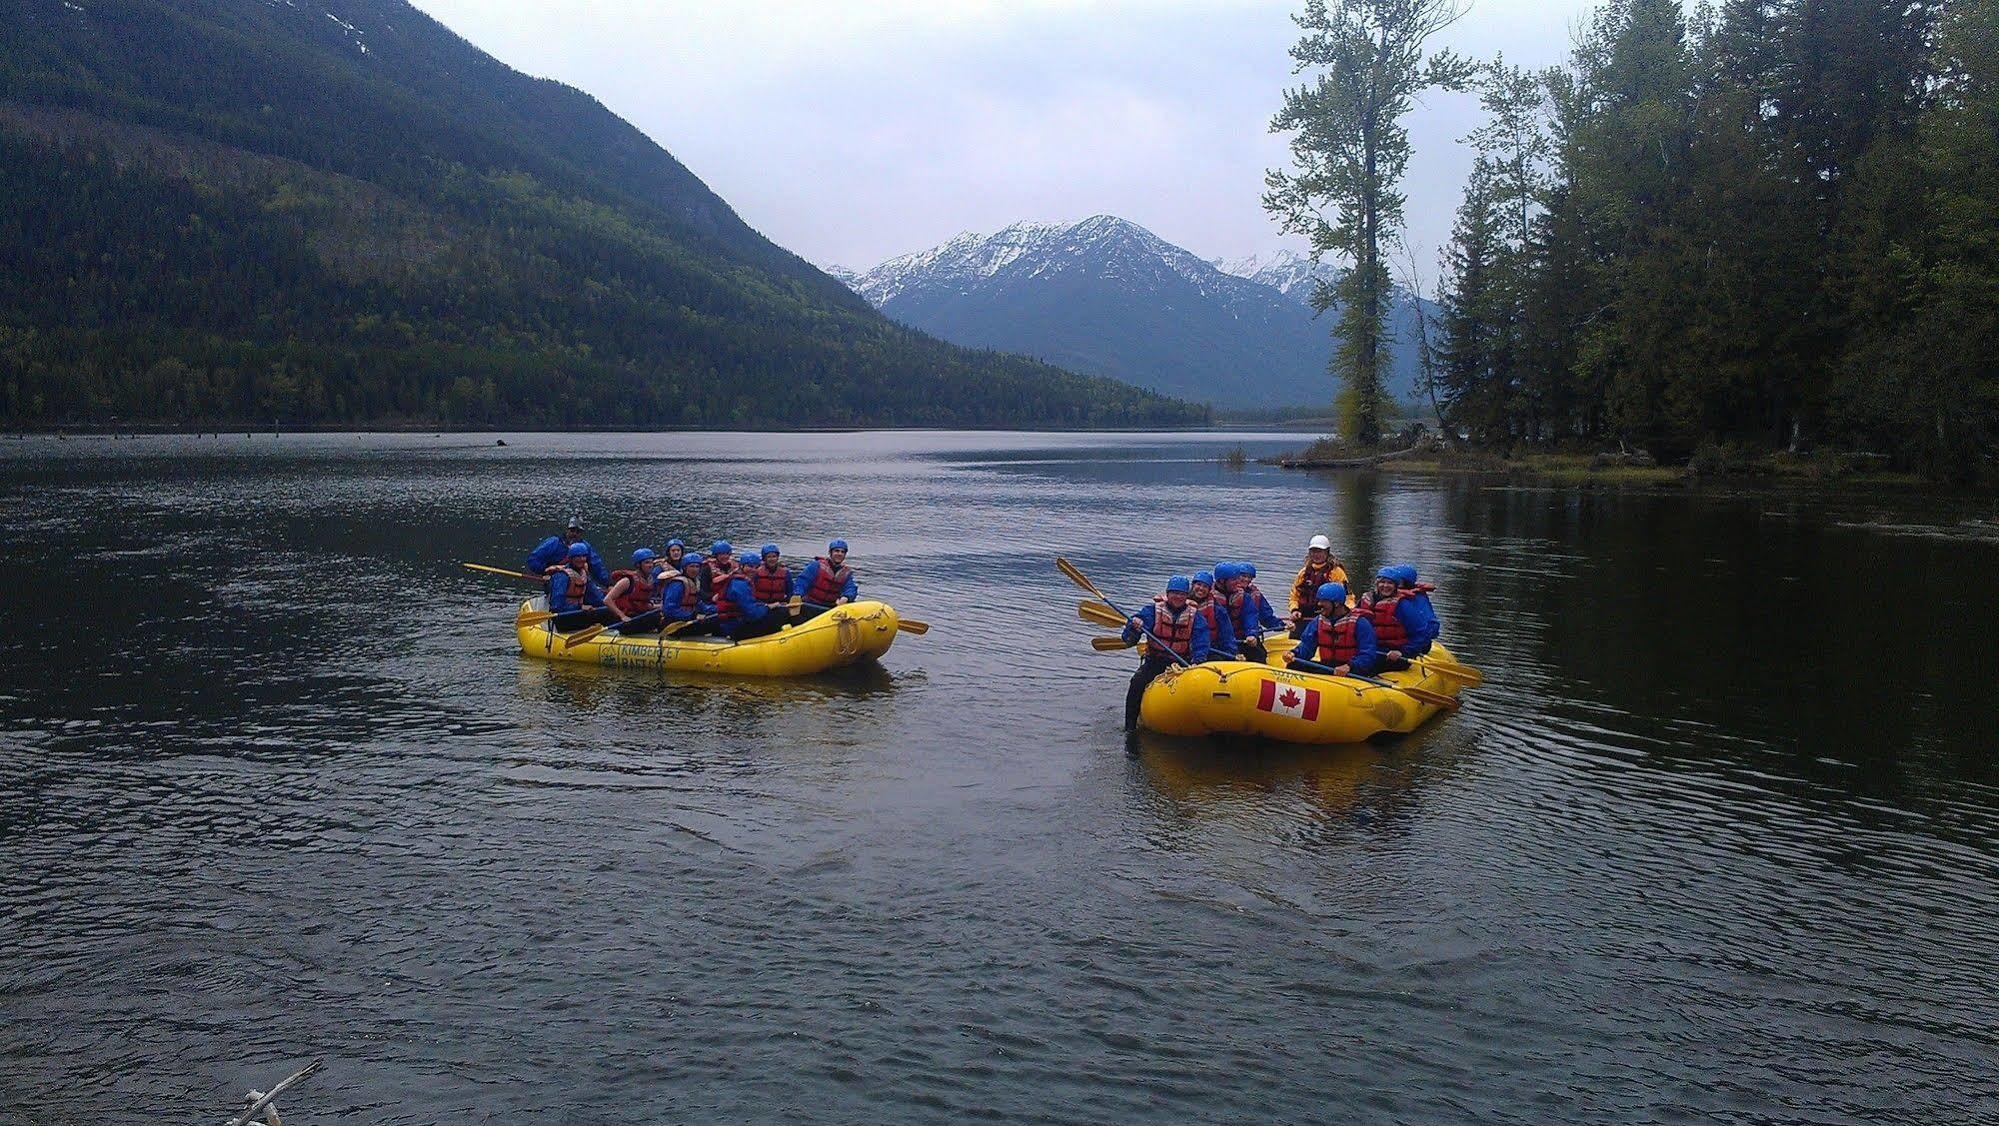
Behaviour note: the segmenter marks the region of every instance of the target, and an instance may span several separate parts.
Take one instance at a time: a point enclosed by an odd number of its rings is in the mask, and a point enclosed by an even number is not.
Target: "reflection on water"
[[[0,450],[1,557],[21,576],[66,563],[57,594],[14,601],[0,709],[0,1118],[81,1105],[107,1121],[185,1120],[317,1053],[330,1062],[293,1113],[324,1121],[569,1120],[583,1107],[637,1107],[639,1119],[1609,1120],[1663,1118],[1975,1120],[1993,1103],[1999,971],[1988,932],[1999,903],[1998,643],[1961,596],[1999,580],[1988,500],[1874,493],[1544,489],[1483,480],[1225,468],[1222,452],[1273,453],[1296,440],[1274,435],[903,434],[787,435],[353,436],[6,443]],[[1120,736],[1118,709],[1131,655],[1094,653],[1052,556],[1067,554],[1117,597],[1140,599],[1169,573],[1249,557],[1280,587],[1306,537],[1324,530],[1356,570],[1407,559],[1425,570],[1455,651],[1490,676],[1461,712],[1382,745],[1320,749]],[[873,665],[806,681],[738,681],[523,659],[510,634],[519,585],[461,571],[461,559],[508,565],[573,510],[609,558],[676,536],[776,539],[796,558],[845,536],[864,589],[933,624]],[[1881,649],[1882,605],[1891,605],[1902,646]]]

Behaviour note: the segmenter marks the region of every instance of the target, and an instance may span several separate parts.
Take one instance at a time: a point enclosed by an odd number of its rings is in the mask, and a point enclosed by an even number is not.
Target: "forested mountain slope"
[[[887,321],[835,281],[756,233],[671,155],[582,92],[512,71],[401,0],[0,0],[0,419],[19,426],[109,421],[346,423],[433,422],[457,425],[1101,425],[1198,421],[1198,409],[1019,357],[957,348]]]

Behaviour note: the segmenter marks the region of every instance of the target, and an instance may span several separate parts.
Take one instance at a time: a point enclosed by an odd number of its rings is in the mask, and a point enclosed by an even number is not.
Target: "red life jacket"
[[[1358,615],[1349,610],[1335,621],[1329,620],[1322,615],[1318,617],[1314,659],[1319,663],[1335,666],[1350,663],[1358,653],[1357,632]]]
[[[831,605],[844,594],[845,584],[852,574],[851,568],[837,567],[824,557],[818,557],[815,561],[817,565],[813,581],[805,595],[805,600],[822,605]]]
[[[1316,614],[1318,605],[1317,592],[1320,586],[1329,580],[1335,565],[1330,558],[1323,566],[1305,563],[1295,584],[1293,594],[1300,612],[1307,615]]]
[[[768,603],[788,601],[790,593],[790,577],[788,568],[780,564],[774,572],[759,564],[748,572],[754,598],[758,601]]]
[[[1216,635],[1217,629],[1217,603],[1212,594],[1206,599],[1195,599],[1190,597],[1189,604],[1193,606],[1198,614],[1208,627],[1212,639]]]
[[[1385,599],[1375,596],[1371,597],[1367,610],[1376,635],[1377,647],[1384,652],[1406,648],[1409,640],[1407,630],[1395,613],[1402,597],[1398,594]]]
[[[739,569],[732,563],[727,570],[719,567],[711,560],[705,564],[707,580],[709,588],[709,601],[719,602],[721,594]]]
[[[1163,597],[1155,598],[1155,610],[1154,623],[1150,631],[1158,640],[1183,658],[1191,658],[1194,623],[1197,611],[1191,601],[1184,603],[1178,615],[1169,607]]]
[[[731,572],[723,578],[716,588],[716,592],[712,598],[718,618],[724,623],[733,623],[743,620],[746,616],[745,609],[732,592],[731,580],[738,576]]]
[[[624,592],[616,601],[618,609],[629,616],[634,616],[660,608],[661,589],[659,584],[648,581],[648,576],[635,570],[622,569],[611,572],[614,587],[620,580],[630,580]]]
[[[661,581],[662,587],[676,580],[681,583],[682,593],[679,602],[680,607],[686,611],[693,612],[698,610],[700,595],[697,576],[683,572],[677,573],[669,572]]]
[[[577,607],[586,606],[590,582],[587,564],[580,570],[559,566],[552,570],[545,581],[545,588],[550,610],[555,610],[557,601],[554,579],[559,576],[567,579],[563,599]]]

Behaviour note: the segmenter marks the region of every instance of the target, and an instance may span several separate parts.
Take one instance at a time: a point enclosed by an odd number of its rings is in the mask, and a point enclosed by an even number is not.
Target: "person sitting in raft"
[[[835,606],[851,603],[857,599],[857,586],[852,569],[847,566],[848,544],[844,539],[835,539],[828,544],[826,555],[818,558],[801,569],[795,580],[792,593],[801,598],[804,603],[801,620],[807,620]]]
[[[632,554],[632,568],[612,572],[613,583],[604,596],[606,605],[618,616],[617,630],[621,633],[657,633],[663,628],[662,607],[663,588],[661,579],[664,569],[655,552],[642,547]]]
[[[569,544],[564,565],[558,567],[547,578],[548,609],[556,615],[551,621],[556,632],[569,632],[592,625],[609,623],[618,620],[617,614],[605,605],[602,587],[593,580],[590,571],[594,553],[586,541],[577,540]]]
[[[1373,630],[1380,655],[1380,667],[1385,671],[1398,671],[1409,667],[1407,656],[1414,652],[1415,639],[1424,634],[1426,628],[1420,611],[1413,601],[1402,596],[1398,581],[1400,567],[1386,566],[1378,570],[1373,588],[1360,599],[1358,612],[1367,618]],[[1427,638],[1423,643],[1427,651]]]
[[[567,565],[570,546],[583,539],[584,529],[579,516],[573,515],[561,534],[548,537],[535,548],[527,558],[524,570],[528,575],[547,576]],[[610,586],[609,573],[601,557],[593,550],[588,558],[591,578],[601,586]]]
[[[720,573],[725,576],[718,580],[713,597],[717,631],[733,641],[740,641],[775,633],[788,621],[786,614],[773,610],[757,598],[749,569],[735,568]],[[718,560],[711,557],[709,566],[713,568]],[[726,541],[717,541],[726,550]]]
[[[1210,639],[1208,660],[1219,661],[1235,659],[1235,640],[1226,603],[1215,595],[1215,574],[1210,571],[1200,571],[1191,576],[1190,600],[1209,632]]]
[[[1283,632],[1286,626],[1275,614],[1271,606],[1254,581],[1256,572],[1252,564],[1244,562],[1226,564],[1230,575],[1227,585],[1232,627],[1242,659],[1259,663],[1268,662],[1268,651],[1262,636],[1268,632]]]
[[[684,541],[678,538],[669,539],[661,555],[668,569],[678,573],[684,568],[686,555],[686,551]]]
[[[1415,568],[1406,564],[1397,564],[1375,571],[1375,587],[1361,597],[1361,611],[1371,620],[1383,659],[1382,669],[1408,668],[1409,662],[1400,659],[1425,655],[1441,630],[1435,611],[1429,608],[1429,592],[1436,589],[1425,582],[1415,582]]]
[[[692,573],[699,565],[701,556],[683,554],[682,559],[688,570],[684,571],[664,566],[659,573],[661,615],[662,627],[667,623],[696,621],[704,612],[712,612],[712,607],[705,607],[701,601],[697,576]],[[684,636],[699,631],[706,622],[682,630],[677,636]]]
[[[1190,601],[1191,581],[1186,575],[1174,575],[1168,579],[1164,593],[1128,621],[1122,635],[1126,642],[1135,644],[1145,636],[1140,630],[1149,632],[1160,644],[1149,643],[1138,670],[1132,677],[1127,694],[1124,726],[1126,731],[1135,731],[1142,696],[1146,687],[1165,669],[1176,662],[1159,644],[1191,663],[1200,663],[1208,657],[1210,638],[1205,622]]]
[[[760,548],[758,563],[747,568],[746,575],[751,584],[753,598],[767,608],[776,611],[785,611],[793,588],[792,574],[782,562],[779,544],[767,543]]]
[[[1373,630],[1367,616],[1347,606],[1347,588],[1341,583],[1326,583],[1316,592],[1319,612],[1288,659],[1290,664],[1307,661],[1331,667],[1336,675],[1371,675],[1379,669],[1379,659]]]
[[[1340,561],[1331,553],[1329,537],[1316,534],[1309,542],[1306,560],[1294,578],[1289,599],[1290,636],[1295,639],[1303,634],[1306,622],[1317,614],[1317,589],[1328,582],[1348,583],[1348,575]]]
[[[721,590],[734,575],[737,569],[732,546],[727,540],[716,540],[710,546],[701,574],[704,597],[711,603],[715,602]]]
[[[1396,566],[1396,577],[1403,601],[1414,606],[1421,619],[1420,629],[1412,627],[1409,645],[1405,652],[1418,656],[1427,654],[1441,633],[1441,624],[1428,595],[1436,589],[1434,585],[1420,582],[1417,569],[1414,565],[1402,564]]]
[[[718,631],[714,616],[714,606],[704,595],[706,567],[703,555],[698,552],[689,552],[683,558],[684,567],[678,574],[665,579],[662,591],[663,616],[668,621],[690,621],[694,623],[675,634],[679,638],[690,638],[715,635]]]

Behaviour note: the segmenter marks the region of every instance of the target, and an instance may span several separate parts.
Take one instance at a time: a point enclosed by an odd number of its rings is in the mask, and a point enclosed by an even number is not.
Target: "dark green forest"
[[[1012,355],[955,348],[884,319],[837,282],[757,234],[670,155],[584,93],[510,70],[400,0],[273,4],[255,0],[93,0],[80,11],[57,0],[0,0],[0,422],[17,427],[162,424],[543,426],[1148,425],[1203,422],[1206,410]]]
[[[1490,123],[1471,137],[1479,152],[1446,259],[1434,386],[1447,428],[1490,446],[1629,443],[1675,459],[1707,451],[1849,450],[1874,452],[1937,479],[1990,475],[1999,415],[1999,0],[1733,0],[1686,15],[1677,0],[1609,0],[1581,34],[1569,66],[1538,73],[1493,65],[1480,85]]]

